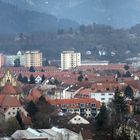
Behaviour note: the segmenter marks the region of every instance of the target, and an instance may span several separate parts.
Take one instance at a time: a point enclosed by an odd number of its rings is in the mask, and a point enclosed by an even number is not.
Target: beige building
[[[75,66],[80,66],[81,64],[81,54],[80,53],[76,53],[73,51],[63,51],[61,54],[61,67],[63,70],[73,68],[77,67]]]
[[[0,54],[0,68],[5,65],[5,55],[1,53]]]
[[[34,66],[35,67],[42,66],[42,53],[38,51],[26,51],[24,55],[25,55],[25,66],[27,67]]]

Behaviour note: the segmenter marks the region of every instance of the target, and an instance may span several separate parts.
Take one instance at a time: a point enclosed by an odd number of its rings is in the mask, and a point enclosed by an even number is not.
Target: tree
[[[41,112],[39,112],[34,116],[33,123],[33,127],[37,129],[49,129],[51,127],[50,124],[50,119],[48,114],[45,114]]]
[[[21,82],[23,82],[23,78],[21,72],[18,76],[17,80]]]
[[[131,77],[131,75],[130,71],[126,71],[125,76],[126,77]]]
[[[30,115],[32,117],[38,112],[38,108],[37,107],[33,101],[30,101],[28,104],[26,109],[27,111]]]
[[[115,95],[113,103],[114,103],[114,108],[117,116],[119,120],[117,121],[122,121],[123,117],[127,114],[128,110],[127,101],[126,103],[125,97],[118,89],[115,91]]]
[[[129,66],[128,65],[124,65],[124,69],[127,70],[129,70]]]
[[[108,112],[106,107],[104,103],[103,103],[100,109],[100,112],[97,117],[96,120],[97,127],[100,129],[102,129],[107,126],[108,118]]]
[[[84,78],[82,74],[79,75],[77,80],[80,82],[82,82],[83,78]]]
[[[35,84],[35,79],[32,73],[30,76],[30,82],[28,83],[32,84]]]
[[[45,75],[43,73],[41,83],[45,80]]]
[[[6,133],[9,137],[10,136],[17,130],[20,130],[21,128],[18,122],[15,117],[11,117],[13,118],[9,118],[7,122],[5,122],[4,127],[5,131],[6,129]]]
[[[35,72],[35,69],[32,65],[29,69],[30,72]]]
[[[25,76],[24,75],[22,82],[25,84],[29,83],[28,82],[28,78]]]
[[[125,91],[124,92],[126,97],[133,98],[133,89],[128,85],[125,89]]]
[[[20,67],[20,59],[18,58],[17,57],[14,61],[14,67]]]

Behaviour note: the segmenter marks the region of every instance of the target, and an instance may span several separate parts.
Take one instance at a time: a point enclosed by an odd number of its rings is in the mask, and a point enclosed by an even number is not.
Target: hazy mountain
[[[58,17],[63,18],[67,18],[75,20],[81,23],[88,23],[95,22],[101,24],[105,24],[112,25],[115,27],[129,27],[138,23],[140,23],[140,15],[139,17],[140,9],[140,0],[2,0],[5,2],[11,3],[15,5],[17,5],[22,8],[39,11],[42,12],[48,12],[57,16]]]
[[[41,13],[37,11],[34,11],[22,9],[16,5],[11,5],[9,0],[9,3],[7,3],[0,1],[0,33],[14,33],[29,32],[27,33],[38,31],[54,31],[58,29],[64,28],[64,29],[77,26],[79,25],[75,22],[70,20],[64,19],[59,19],[54,16],[51,15],[46,13]],[[20,1],[19,4],[21,4],[22,0],[18,0]],[[13,2],[15,1],[13,0],[12,0]],[[30,3],[25,3],[28,4]]]

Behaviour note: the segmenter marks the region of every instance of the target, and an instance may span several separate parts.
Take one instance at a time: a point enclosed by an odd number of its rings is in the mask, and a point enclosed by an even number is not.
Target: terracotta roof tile
[[[9,95],[13,95],[17,94],[16,90],[15,89],[12,85],[11,83],[6,83],[1,92],[1,94]]]
[[[96,103],[97,108],[100,108],[100,104],[101,106],[100,101],[95,100],[97,99],[91,98],[93,99],[89,98],[81,98],[77,99],[73,98],[75,99],[62,99],[48,100],[49,103],[53,105],[57,105],[68,104],[78,104],[83,103],[87,104],[92,103]]]
[[[21,105],[19,101],[18,101],[16,97],[7,95],[0,95],[0,100],[1,98],[0,102],[1,100],[0,105],[2,108],[13,107],[20,107]]]
[[[42,96],[41,91],[36,88],[33,88],[29,94],[26,99],[29,101],[31,101],[31,100],[36,102],[41,96]]]

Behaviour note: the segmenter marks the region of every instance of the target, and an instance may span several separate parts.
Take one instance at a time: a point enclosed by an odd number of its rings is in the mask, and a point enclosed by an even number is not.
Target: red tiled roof
[[[89,98],[83,98],[77,99],[73,98],[75,99],[62,99],[48,100],[48,102],[52,105],[56,105],[69,104],[76,104],[83,103],[87,104],[92,103],[96,103],[96,107],[99,108],[100,108],[100,101],[96,101],[98,100],[91,98],[93,99]]]
[[[16,90],[15,89],[12,85],[11,83],[6,83],[1,92],[1,94],[9,95],[13,95],[17,94]]]
[[[2,94],[9,95],[13,95],[17,94],[17,93],[15,89],[12,85],[11,83],[6,83],[1,92]]]
[[[33,88],[29,94],[26,99],[29,101],[36,101],[42,96],[41,91],[40,92],[37,88]]]
[[[16,97],[7,95],[0,95],[0,106],[4,108],[11,107],[20,107],[21,105],[19,101],[18,101]]]

